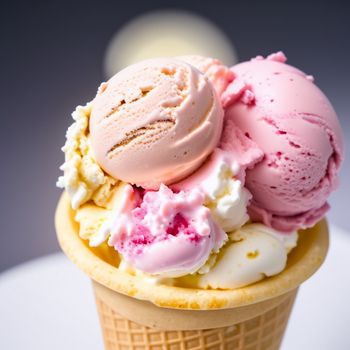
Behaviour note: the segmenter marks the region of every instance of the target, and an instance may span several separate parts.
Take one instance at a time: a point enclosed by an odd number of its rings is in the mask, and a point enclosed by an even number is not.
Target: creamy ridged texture
[[[337,186],[339,169],[343,155],[343,142],[339,123],[335,112],[327,98],[314,83],[312,77],[285,63],[286,57],[281,53],[271,55],[266,59],[259,57],[232,67],[235,78],[224,94],[223,99],[226,109],[225,121],[233,123],[264,152],[264,159],[247,172],[246,185],[253,196],[249,213],[254,220],[261,221],[282,231],[290,231],[311,226],[323,216],[328,208],[326,201],[331,192]]]
[[[114,212],[123,205],[122,201],[125,187],[125,183],[119,182],[108,195],[108,200],[106,199],[103,206],[97,206],[94,202],[90,201],[81,205],[78,209],[76,209],[75,219],[79,224],[79,235],[80,237],[89,241],[89,245],[93,247],[102,244],[109,236],[109,227],[114,217]]]
[[[233,79],[233,72],[219,60],[214,58],[199,56],[201,55],[190,55],[186,56],[182,56],[176,57],[190,64],[203,73],[207,77],[214,87],[218,95],[221,96],[226,89],[228,85]]]
[[[70,196],[73,209],[76,209],[84,203],[91,199],[99,206],[104,206],[111,193],[111,190],[117,181],[105,174],[96,161],[92,153],[88,134],[90,113],[91,113],[91,103],[84,106],[78,106],[72,114],[74,122],[68,129],[66,135],[66,142],[62,150],[65,154],[65,162],[60,168],[65,174],[58,179],[57,186],[61,188],[65,188]]]
[[[102,243],[105,240],[100,238],[101,234],[101,230],[105,222],[107,222],[110,220],[111,210],[101,207],[99,207],[91,203],[85,203],[77,209],[75,219],[79,224],[79,234],[82,239],[89,240],[91,246],[96,246]],[[94,243],[98,241],[98,244]]]
[[[148,188],[157,189],[161,183],[168,184],[184,178],[198,168],[217,145],[222,131],[223,111],[218,98],[212,86],[200,72],[183,61],[163,58],[145,61],[128,67],[117,74],[102,86],[92,104],[90,128],[92,145],[97,161],[108,174],[126,182]]]
[[[195,188],[200,190],[205,196],[204,204],[210,209],[215,220],[222,229],[226,232],[230,232],[241,227],[249,219],[247,211],[247,206],[251,198],[249,191],[245,189],[242,180],[237,178],[240,172],[240,167],[236,160],[233,159],[229,153],[217,148],[203,166],[194,174],[183,181],[173,185],[172,188],[179,190],[183,190],[190,191]]]
[[[247,212],[247,205],[251,198],[250,193],[243,186],[242,182],[239,180],[232,177],[237,174],[238,168],[237,164],[232,164],[221,160],[215,165],[214,170],[207,179],[203,182],[202,186],[207,189],[206,194],[207,196],[205,204],[209,207],[216,221],[223,230],[227,232],[230,232],[242,226],[249,218]]]
[[[258,281],[267,276],[271,276],[279,273],[285,268],[287,260],[287,256],[291,249],[296,246],[298,237],[296,232],[289,234],[284,234],[276,231],[261,224],[249,224],[244,226],[230,235],[230,240],[220,252],[215,263],[207,273],[201,275],[195,283],[199,288],[228,289],[233,289],[245,286]]]

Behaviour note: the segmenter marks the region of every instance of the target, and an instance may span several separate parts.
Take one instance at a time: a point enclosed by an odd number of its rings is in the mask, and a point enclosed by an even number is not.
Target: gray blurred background
[[[54,186],[59,173],[58,167],[63,161],[62,147],[66,129],[71,123],[70,115],[76,106],[92,99],[100,82],[104,80],[103,61],[107,45],[117,30],[135,16],[156,9],[179,9],[192,11],[209,19],[221,28],[233,42],[240,60],[246,60],[258,54],[264,55],[282,49],[288,57],[289,63],[316,77],[316,82],[332,101],[341,121],[349,154],[350,142],[350,91],[349,87],[350,21],[350,5],[348,1],[335,0],[302,2],[294,1],[166,1],[151,1],[106,1],[102,2],[74,1],[13,2],[1,6],[0,22],[1,48],[1,139],[0,260],[0,271],[38,256],[58,251],[53,222],[55,206],[61,191]],[[331,198],[332,209],[328,216],[332,222],[350,231],[349,209],[350,187],[350,162],[349,156],[342,169],[340,189]]]

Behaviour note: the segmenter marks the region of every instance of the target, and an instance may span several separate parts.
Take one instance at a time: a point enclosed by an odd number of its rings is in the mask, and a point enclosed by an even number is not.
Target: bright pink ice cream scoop
[[[128,67],[117,74],[106,83],[102,84],[97,95],[92,104],[90,127],[92,149],[99,165],[109,174],[117,179],[149,189],[158,189],[161,183],[168,184],[181,180],[198,168],[218,144],[222,130],[223,112],[219,99],[212,85],[203,74],[186,62],[169,58],[160,58],[141,62]]]
[[[293,67],[285,64],[286,57],[280,52],[264,59],[259,57],[232,67],[235,78],[223,95],[223,101],[226,108],[226,125],[232,122],[240,128],[244,134],[256,143],[264,153],[264,159],[247,172],[246,185],[254,197],[249,210],[252,219],[286,232],[312,225],[323,216],[328,207],[326,201],[331,191],[336,188],[338,180],[338,172],[343,156],[343,142],[339,123],[335,111],[327,98],[313,82],[313,78]]]
[[[147,273],[164,277],[177,277],[195,272],[206,262],[212,251],[218,251],[227,239],[227,234],[214,222],[209,209],[203,206],[204,194],[197,190],[186,192],[182,191],[175,193],[165,185],[161,185],[159,191],[147,191],[143,193],[129,185],[126,185],[122,201],[123,205],[115,215],[108,244],[114,247],[123,257],[124,261],[133,267]]]

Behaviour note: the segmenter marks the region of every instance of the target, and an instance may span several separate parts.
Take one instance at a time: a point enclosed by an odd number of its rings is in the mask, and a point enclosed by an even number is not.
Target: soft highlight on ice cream
[[[186,56],[182,56],[176,57],[190,64],[196,68],[206,76],[212,84],[217,92],[218,96],[221,96],[226,89],[228,85],[233,79],[233,72],[219,60],[214,58],[199,56],[201,55],[190,55]]]
[[[312,77],[285,63],[286,58],[281,52],[264,59],[260,56],[250,61],[232,67],[235,78],[224,94],[223,99],[226,110],[225,118],[226,124],[233,123],[249,138],[257,144],[264,153],[264,159],[247,172],[246,185],[253,196],[249,212],[252,219],[284,231],[292,231],[296,229],[312,226],[323,216],[328,208],[326,201],[331,192],[337,187],[339,169],[343,155],[343,143],[340,128],[336,114],[328,99],[314,83]]]
[[[96,97],[93,101],[90,124],[91,141],[96,160],[106,172],[115,178],[146,188],[157,189],[161,183],[168,184],[178,181],[195,171],[213,150],[219,141],[222,129],[223,111],[217,95],[202,73],[183,61],[169,58],[160,58],[142,62],[128,67],[117,74],[101,87]]]
[[[117,181],[105,174],[96,161],[93,156],[88,135],[88,128],[91,109],[91,104],[84,106],[78,106],[72,114],[74,122],[68,129],[66,135],[66,142],[62,150],[65,154],[65,163],[59,168],[64,171],[64,175],[59,177],[56,185],[61,188],[65,188],[70,196],[73,209],[76,209],[84,203],[91,199],[98,205],[104,206],[111,193],[111,189]]]
[[[108,238],[108,244],[116,249],[121,255],[124,261],[133,268],[151,275],[158,275],[162,277],[176,277],[196,272],[207,260],[210,254],[218,251],[227,239],[227,235],[215,222],[211,216],[210,210],[203,205],[204,197],[200,191],[196,191],[173,193],[171,189],[162,184],[158,191],[148,191],[144,193],[129,185],[125,185],[119,205],[111,217],[112,221],[107,221],[102,225],[99,236],[90,241],[90,245],[98,245]]]

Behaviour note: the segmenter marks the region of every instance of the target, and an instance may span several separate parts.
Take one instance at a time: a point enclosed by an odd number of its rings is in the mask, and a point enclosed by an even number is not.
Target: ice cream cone
[[[71,208],[68,195],[63,194],[58,205],[56,216],[56,230],[61,247],[68,257],[92,278],[106,349],[160,349],[197,349],[278,349],[281,342],[288,319],[298,287],[318,269],[324,260],[328,249],[328,231],[326,221],[321,221],[312,229],[301,231],[298,246],[290,253],[286,269],[281,273],[249,286],[233,290],[204,290],[147,283],[141,276],[133,276],[116,268],[111,262],[117,258],[106,253],[105,247],[91,248],[79,237],[78,225],[74,220],[74,212]]]

